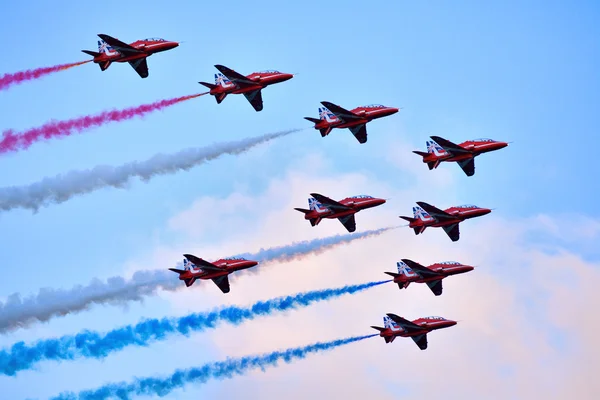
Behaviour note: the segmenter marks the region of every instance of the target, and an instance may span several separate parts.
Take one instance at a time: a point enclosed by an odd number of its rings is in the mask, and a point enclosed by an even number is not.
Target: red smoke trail
[[[208,92],[196,94],[158,101],[150,104],[146,104],[121,110],[106,111],[96,115],[86,116],[64,121],[51,121],[39,127],[30,129],[21,133],[10,130],[3,132],[0,142],[0,153],[5,153],[25,149],[31,146],[35,142],[45,139],[64,136],[68,136],[75,132],[80,132],[85,129],[102,125],[108,122],[116,122],[131,119],[137,116],[143,116],[154,111],[160,110],[175,104],[201,96]]]
[[[48,74],[68,69],[80,65],[90,62],[92,60],[87,60],[85,61],[77,62],[75,63],[65,64],[49,67],[45,67],[32,70],[22,71],[10,74],[6,74],[0,77],[0,90],[4,90],[15,84],[30,80],[37,79]]]

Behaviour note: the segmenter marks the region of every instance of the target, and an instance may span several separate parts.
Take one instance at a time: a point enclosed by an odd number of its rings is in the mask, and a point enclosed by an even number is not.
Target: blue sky
[[[310,127],[304,116],[316,117],[320,100],[327,100],[349,108],[364,104],[378,103],[404,108],[393,116],[369,124],[369,142],[361,147],[347,131],[336,131],[324,139],[310,128],[238,157],[225,157],[187,172],[155,178],[149,183],[134,181],[127,190],[105,189],[32,212],[17,210],[0,214],[1,249],[3,257],[0,296],[35,293],[41,287],[63,288],[129,272],[125,266],[136,259],[152,257],[156,247],[176,247],[195,241],[195,248],[224,248],[229,237],[249,237],[259,242],[271,210],[279,206],[263,196],[276,181],[285,183],[297,171],[310,171],[316,181],[352,173],[399,190],[419,189],[408,198],[394,198],[384,207],[390,224],[398,223],[397,215],[409,215],[414,201],[424,200],[445,208],[454,201],[498,208],[497,217],[522,222],[542,214],[558,220],[559,225],[577,236],[577,230],[564,221],[597,221],[597,165],[593,153],[599,145],[600,71],[599,6],[594,1],[562,2],[391,2],[230,2],[224,5],[191,1],[161,4],[108,1],[98,4],[64,1],[32,6],[13,2],[2,7],[0,74],[87,59],[80,49],[96,50],[97,33],[106,33],[127,42],[156,36],[185,43],[176,49],[148,58],[150,78],[140,79],[128,65],[114,64],[104,73],[95,65],[87,64],[0,92],[1,128],[21,130],[55,119],[63,119],[204,91],[197,81],[213,81],[214,64],[224,64],[244,74],[268,68],[299,74],[291,80],[264,90],[264,110],[257,114],[242,96],[230,96],[219,106],[211,97],[201,97],[139,119],[93,129],[72,137],[35,144],[28,150],[0,157],[0,186],[22,185],[74,169],[87,169],[99,164],[116,165],[166,152],[298,127]],[[67,376],[81,376],[82,387],[91,387],[106,379],[128,379],[142,362],[156,365],[154,373],[169,373],[176,362],[155,362],[169,354],[167,342],[153,348],[130,350],[117,357],[122,368],[109,371],[100,364],[74,362],[53,373],[54,363],[13,378],[0,377],[16,397],[51,395],[69,387]],[[171,299],[157,297],[128,308],[103,307],[0,337],[0,344],[91,328],[104,330],[148,316],[161,316],[174,310]],[[438,135],[458,142],[479,136],[515,142],[508,148],[477,158],[475,176],[467,179],[455,165],[444,165],[431,173],[410,150],[423,150],[429,135]],[[201,198],[225,199],[233,194],[262,199],[253,210],[207,230],[202,220],[192,221],[201,233],[195,236],[172,227],[169,221]],[[597,232],[573,241],[542,230],[525,235],[532,245],[564,249],[585,260],[598,261]],[[299,240],[325,235],[324,230],[309,229],[299,221]],[[227,356],[205,339],[203,359]],[[317,187],[322,193],[337,197],[366,192],[364,187],[348,187],[349,192],[328,193],[328,187]],[[218,305],[222,298],[206,290],[199,295],[206,304]],[[28,387],[26,378],[47,382],[42,390]],[[192,393],[218,393],[223,389],[216,384]],[[305,208],[307,195],[287,200]],[[365,212],[357,220],[367,226],[371,217]],[[83,379],[87,371],[98,376],[99,382]],[[287,229],[282,223],[266,240]],[[405,230],[395,238],[414,239]],[[413,162],[421,172],[403,168]],[[247,376],[240,385],[254,385]],[[313,155],[319,168],[308,165]],[[484,219],[473,224],[486,228]]]

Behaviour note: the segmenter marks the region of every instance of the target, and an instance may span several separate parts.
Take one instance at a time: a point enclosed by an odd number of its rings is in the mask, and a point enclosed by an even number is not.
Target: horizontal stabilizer
[[[385,328],[375,326],[371,326],[371,328],[375,329],[381,332],[385,331]]]
[[[414,151],[412,152],[423,157],[425,157],[429,155],[429,153],[425,152],[418,151]]]
[[[311,212],[311,210],[300,208],[294,208],[294,209],[303,213],[306,214]]]
[[[184,254],[184,257],[197,267],[199,267],[206,271],[218,271],[220,272],[224,270],[224,268],[219,267],[216,265],[190,254]]]
[[[82,52],[83,52],[94,57],[100,56],[101,54],[97,52],[86,50],[82,50]]]
[[[183,270],[174,268],[170,268],[168,269],[179,274],[185,273],[187,271]]]
[[[401,276],[400,274],[391,272],[384,272],[384,273],[389,275],[393,277],[397,277]]]
[[[197,82],[200,84],[210,89],[218,88],[217,87],[217,85],[205,82]]]
[[[321,120],[316,118],[306,117],[303,118],[305,119],[316,124],[320,123]]]
[[[418,220],[415,218],[403,216],[400,216],[400,218],[405,220],[409,222],[414,222]]]

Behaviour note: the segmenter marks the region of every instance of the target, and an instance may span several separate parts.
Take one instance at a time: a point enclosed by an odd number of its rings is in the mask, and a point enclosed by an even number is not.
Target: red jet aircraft
[[[355,218],[354,214],[364,209],[375,207],[384,204],[386,200],[364,195],[353,196],[343,199],[338,202],[320,194],[316,193],[311,193],[312,197],[308,199],[309,205],[309,209],[293,208],[305,214],[305,219],[310,221],[312,226],[318,225],[323,218],[333,219],[337,218],[349,232],[354,232],[356,228]]]
[[[314,128],[320,131],[322,137],[327,136],[333,128],[348,128],[360,143],[363,144],[367,142],[367,135],[366,124],[372,120],[397,113],[399,109],[392,107],[388,107],[381,105],[371,105],[358,107],[349,111],[339,106],[329,102],[324,101],[320,103],[325,107],[319,108],[319,119],[308,117],[304,118],[316,124]]]
[[[152,38],[136,41],[130,44],[123,43],[119,40],[104,34],[97,34],[102,40],[98,41],[98,52],[83,50],[81,51],[94,57],[93,62],[99,64],[102,71],[106,70],[113,62],[128,62],[139,75],[142,78],[148,78],[148,68],[146,58],[153,54],[178,47],[179,43],[158,38]]]
[[[435,296],[441,295],[443,290],[442,284],[442,280],[448,276],[465,273],[474,269],[474,267],[461,264],[457,262],[443,262],[433,264],[427,267],[408,259],[403,259],[397,263],[398,273],[386,272],[385,273],[392,276],[400,289],[407,288],[411,282],[420,283],[426,283]]]
[[[509,145],[505,142],[496,141],[489,139],[478,139],[466,141],[460,144],[456,144],[438,136],[431,136],[432,141],[426,141],[427,153],[419,151],[412,152],[423,157],[423,162],[427,164],[430,170],[438,167],[441,162],[457,162],[467,176],[472,176],[475,172],[474,158],[481,154],[501,149]]]
[[[179,279],[184,281],[188,288],[198,279],[212,279],[223,293],[228,293],[230,290],[228,275],[236,271],[250,268],[256,266],[258,262],[239,257],[227,258],[220,259],[212,263],[206,261],[193,255],[188,254],[184,254],[184,269],[168,268],[173,271],[179,274]]]
[[[409,227],[414,229],[415,235],[423,233],[427,227],[442,227],[452,241],[458,241],[460,236],[459,227],[459,223],[467,219],[482,216],[491,212],[491,210],[486,208],[482,208],[472,205],[465,205],[452,207],[443,211],[425,202],[417,202],[418,207],[413,207],[414,218],[403,216],[399,217],[409,222]]]
[[[242,75],[233,70],[221,65],[214,65],[221,72],[215,75],[215,84],[211,84],[206,82],[198,82],[211,90],[209,94],[215,96],[216,101],[219,105],[228,94],[243,94],[257,112],[263,110],[263,104],[261,90],[270,85],[286,81],[292,78],[294,74],[284,73],[273,70],[255,72],[247,76]]]
[[[404,337],[411,337],[421,350],[427,349],[427,333],[437,329],[441,329],[453,326],[458,322],[434,316],[416,319],[412,322],[396,315],[388,313],[384,318],[384,327],[370,326],[380,332],[379,336],[384,338],[386,343],[390,343],[394,341],[397,336]]]

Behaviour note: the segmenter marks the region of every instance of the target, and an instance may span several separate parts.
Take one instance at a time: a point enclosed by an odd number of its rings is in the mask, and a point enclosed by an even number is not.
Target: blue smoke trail
[[[111,383],[94,390],[87,390],[79,393],[67,392],[62,393],[50,400],[98,400],[112,398],[129,399],[134,395],[145,395],[164,396],[176,389],[190,383],[202,384],[211,379],[220,379],[231,378],[235,375],[241,375],[252,369],[269,367],[270,366],[276,367],[280,361],[290,363],[298,359],[303,359],[309,354],[321,352],[376,336],[377,334],[360,336],[319,343],[255,356],[248,356],[216,362],[208,363],[200,367],[178,370],[166,378],[155,378],[155,377],[136,379],[132,382]]]
[[[85,310],[96,304],[120,304],[130,301],[140,301],[145,297],[155,295],[158,290],[174,291],[184,287],[175,274],[167,270],[142,270],[134,273],[130,280],[119,276],[110,277],[105,282],[95,278],[89,285],[77,285],[70,289],[59,289],[43,288],[36,294],[23,298],[19,293],[11,294],[3,304],[0,300],[0,333],[24,327],[36,322],[45,322],[55,317]],[[272,263],[299,260],[310,255],[317,255],[347,243],[380,235],[399,226],[395,226],[349,234],[341,234],[259,250],[256,254],[244,254],[244,257],[261,262],[257,267],[237,272],[229,277],[232,282],[236,275],[261,271],[262,267]],[[175,266],[181,268],[181,263]]]
[[[84,331],[75,335],[66,335],[59,338],[41,340],[30,346],[22,342],[15,343],[11,348],[0,352],[0,373],[7,375],[15,375],[18,371],[31,368],[33,364],[43,360],[71,360],[79,357],[92,358],[102,358],[113,352],[118,351],[128,346],[144,346],[154,341],[167,339],[168,335],[179,334],[187,335],[192,331],[196,332],[215,327],[222,321],[236,325],[259,316],[264,316],[277,312],[283,312],[341,296],[345,294],[353,294],[391,281],[386,280],[342,287],[305,292],[258,302],[248,307],[230,306],[208,312],[196,313],[177,318],[147,319],[136,324],[115,329],[104,334],[90,331]]]

